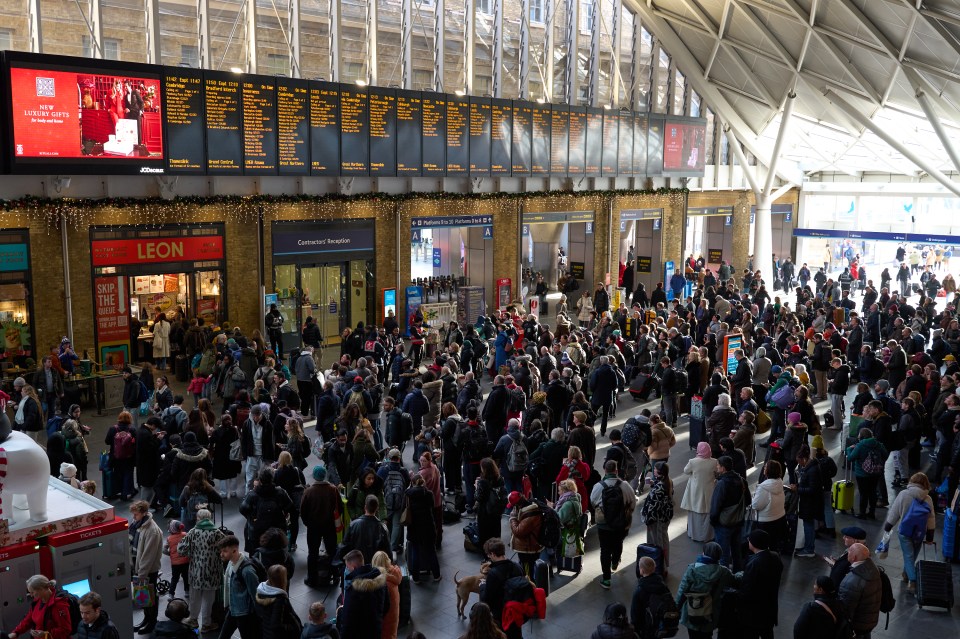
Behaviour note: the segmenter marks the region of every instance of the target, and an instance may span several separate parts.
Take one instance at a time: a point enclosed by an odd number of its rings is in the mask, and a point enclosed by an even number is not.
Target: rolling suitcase
[[[694,451],[699,443],[706,440],[705,429],[705,421],[701,418],[695,418],[691,416],[689,420],[689,448]]]
[[[954,602],[952,568],[949,563],[925,560],[926,544],[923,544],[922,558],[917,562],[917,597],[918,607],[931,606],[952,609]]]
[[[855,484],[849,478],[850,467],[847,470],[847,478],[840,480],[834,482],[832,489],[831,506],[835,511],[842,512],[852,512],[854,507]]]
[[[542,588],[546,596],[549,596],[550,592],[550,567],[549,563],[539,558],[534,564],[533,575],[533,580],[537,588]]]
[[[557,561],[557,571],[558,575],[562,571],[572,572],[579,574],[582,570],[582,562],[583,556],[579,555],[574,557],[570,557],[558,556]]]
[[[653,383],[654,377],[647,373],[638,373],[631,382],[628,389],[634,401],[647,401],[653,390]]]
[[[954,562],[960,560],[960,539],[958,539],[957,514],[952,508],[948,508],[945,512],[943,526],[942,551],[944,560],[948,562]]]
[[[662,576],[664,572],[664,560],[663,549],[658,546],[650,544],[639,544],[637,547],[637,555],[635,565],[635,570],[638,580],[641,576],[639,566],[639,560],[644,557],[650,557],[655,561],[656,567],[656,573]]]
[[[398,627],[403,627],[409,624],[411,619],[411,581],[410,576],[405,574],[402,577],[399,587],[399,596],[400,598]]]

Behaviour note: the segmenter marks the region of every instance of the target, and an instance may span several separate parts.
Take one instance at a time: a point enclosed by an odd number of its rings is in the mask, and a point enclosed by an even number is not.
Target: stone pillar
[[[611,208],[609,200],[605,198],[598,198],[594,211],[594,281],[599,282],[605,281],[605,276],[609,271],[611,288],[617,286],[619,243],[610,241],[611,226],[619,235],[619,212],[611,213]],[[595,282],[587,282],[591,289],[595,286]]]
[[[682,274],[683,247],[686,229],[686,197],[682,198],[671,198],[664,202],[662,224],[662,262],[658,265],[653,265],[662,276],[663,270],[663,262],[673,261]]]
[[[748,191],[741,191],[738,195],[734,208],[732,222],[732,254],[727,258],[729,263],[733,265],[735,273],[739,273],[747,266],[749,253],[750,236],[750,212],[752,200]]]

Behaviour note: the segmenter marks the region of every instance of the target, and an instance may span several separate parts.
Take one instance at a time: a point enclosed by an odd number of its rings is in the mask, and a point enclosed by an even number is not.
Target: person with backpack
[[[936,525],[936,515],[933,501],[930,496],[931,484],[926,474],[919,472],[911,476],[907,487],[899,493],[890,506],[884,525],[883,543],[887,544],[894,533],[893,528],[900,522],[895,533],[899,539],[903,557],[903,570],[900,578],[907,583],[907,592],[916,593],[917,579],[916,562],[922,543],[933,543]]]
[[[836,586],[834,580],[828,576],[818,576],[815,581],[813,588],[814,599],[802,607],[793,627],[793,639],[808,639],[812,637],[843,637],[841,630],[849,624],[847,611],[842,601],[837,598]]]
[[[479,473],[474,491],[475,501],[472,509],[476,514],[479,539],[479,546],[484,547],[486,541],[495,538],[500,538],[501,524],[501,519],[507,505],[507,493],[505,484],[495,460],[485,456],[479,464]]]
[[[591,639],[635,639],[636,635],[634,626],[630,624],[627,618],[627,611],[624,605],[618,602],[615,602],[607,605],[604,614],[604,620],[591,635]]]
[[[29,638],[34,632],[49,634],[50,639],[69,639],[74,633],[74,628],[69,597],[65,592],[57,590],[57,582],[39,574],[26,579],[27,592],[30,596],[30,604],[28,613],[13,630],[7,635],[8,639],[16,639],[22,635]]]
[[[247,493],[239,508],[240,514],[247,520],[244,531],[246,552],[251,552],[255,549],[262,535],[269,529],[274,527],[286,531],[288,527],[287,518],[292,510],[292,502],[288,494],[281,488],[275,486],[273,469],[265,468],[259,472],[258,482],[251,491]]]
[[[365,558],[368,553],[371,557],[380,550],[391,556],[392,552],[389,533],[385,525],[377,515],[380,507],[380,501],[374,496],[368,495],[365,501],[363,515],[351,521],[343,537],[343,541],[337,548],[335,558],[346,562],[346,557],[351,552],[357,549]]]
[[[638,473],[638,468],[633,454],[623,443],[620,429],[612,429],[609,434],[610,446],[607,450],[605,461],[611,459],[617,462],[619,478],[633,485]]]
[[[675,636],[679,625],[679,610],[671,592],[664,579],[656,570],[656,563],[652,557],[644,556],[639,559],[637,567],[640,576],[632,598],[630,617],[640,639],[654,639]]]
[[[401,518],[406,505],[406,492],[410,485],[410,472],[402,465],[400,449],[392,448],[387,455],[387,463],[381,465],[376,474],[382,482],[383,488],[383,496],[386,514],[385,521],[390,532],[391,547],[398,553],[403,552],[404,540],[404,533]]]
[[[221,626],[220,637],[227,639],[233,637],[234,633],[239,630],[241,639],[259,639],[261,629],[255,606],[257,589],[262,580],[266,580],[266,572],[261,565],[248,557],[240,550],[240,541],[236,536],[230,535],[219,541],[217,545],[221,561],[226,564],[223,577],[223,589],[224,605],[227,614]]]
[[[110,452],[110,463],[113,475],[112,495],[107,496],[118,495],[125,500],[132,499],[135,493],[134,480],[134,472],[136,460],[136,436],[133,430],[133,417],[130,412],[124,410],[118,416],[116,425],[110,427],[106,433],[105,442]]]
[[[715,540],[722,549],[721,563],[726,566],[731,566],[735,570],[739,570],[742,564],[741,549],[741,536],[746,509],[748,494],[745,480],[733,469],[733,460],[727,456],[721,456],[717,461],[717,471],[719,475],[712,497],[710,512],[710,523],[714,530]],[[719,600],[715,603],[719,605]]]
[[[590,503],[596,511],[595,517],[598,525],[598,537],[600,544],[600,557],[602,573],[600,584],[604,589],[610,589],[611,573],[616,571],[620,564],[624,540],[629,530],[636,501],[636,496],[629,484],[619,479],[616,461],[609,460],[604,463],[604,477],[593,488],[590,494]]]
[[[163,442],[164,434],[160,429],[161,423],[159,418],[152,416],[137,429],[135,462],[137,481],[139,488],[139,497],[149,503],[153,503],[155,496],[154,489],[161,465],[161,447]]]
[[[520,565],[506,557],[506,547],[503,541],[498,536],[487,540],[483,546],[484,553],[491,562],[485,578],[481,583],[479,591],[479,600],[488,606],[498,627],[504,630],[508,639],[522,639],[522,626],[512,625],[507,629],[503,629],[503,608],[507,601],[508,594],[506,588],[508,580],[519,577],[525,579],[524,572]]]
[[[661,547],[663,554],[663,576],[666,577],[669,564],[669,540],[668,528],[674,514],[674,496],[673,483],[669,476],[669,465],[665,462],[658,462],[653,469],[650,492],[644,502],[641,509],[641,518],[646,527],[646,544]]]
[[[213,467],[212,459],[207,449],[201,446],[193,432],[187,432],[182,437],[182,445],[175,453],[171,450],[168,454],[175,456],[171,469],[172,479],[175,483],[175,491],[182,491],[191,479],[196,470],[205,470],[204,480],[212,475]]]
[[[509,493],[507,502],[511,512],[509,521],[511,532],[511,539],[510,546],[517,554],[518,560],[525,574],[532,579],[534,575],[534,565],[544,547],[540,542],[541,530],[543,522],[543,516],[540,505],[525,498],[517,490]]]
[[[270,308],[265,317],[264,324],[271,347],[274,353],[281,357],[285,351],[283,349],[283,330],[284,318],[278,309],[276,304],[271,304]],[[307,333],[306,328],[303,333]]]
[[[149,510],[149,504],[145,501],[139,500],[131,503],[130,510],[133,517],[136,530],[134,537],[135,542],[133,546],[134,562],[131,572],[141,585],[146,584],[152,585],[154,590],[153,604],[148,607],[144,608],[144,617],[141,623],[134,627],[139,634],[147,635],[152,633],[157,623],[158,613],[158,599],[156,595],[156,588],[160,574],[162,552],[164,541],[162,531],[153,518],[153,514]]]
[[[855,515],[859,519],[875,519],[875,513],[877,506],[877,485],[883,478],[885,462],[887,457],[887,450],[874,436],[871,428],[861,427],[858,433],[858,439],[855,445],[847,447],[845,451],[847,463],[853,465],[859,497],[859,512]]]
[[[498,441],[491,456],[497,462],[503,476],[508,493],[522,490],[522,478],[529,460],[529,453],[521,435],[519,419],[511,419],[508,423],[506,432]]]
[[[710,639],[720,620],[722,595],[725,589],[733,584],[734,578],[729,569],[721,563],[722,549],[715,541],[704,544],[702,552],[687,568],[678,587],[675,602],[681,611],[680,623],[687,628],[689,639]]]
[[[139,416],[139,412],[141,404],[149,399],[150,392],[146,385],[142,382],[138,376],[134,374],[129,366],[125,366],[122,371],[122,375],[124,382],[124,386],[122,403],[124,409],[131,413],[136,424]]]
[[[642,495],[645,470],[649,462],[646,450],[651,441],[650,410],[644,409],[640,414],[627,419],[621,431],[621,441],[634,458],[634,465],[639,470],[630,483],[637,493]]]
[[[773,628],[778,625],[778,604],[783,566],[779,553],[771,549],[771,536],[765,531],[757,528],[748,535],[747,543],[751,556],[746,560],[744,570],[734,575],[737,591],[737,617],[740,622],[739,637],[746,639],[773,639]]]
[[[613,405],[613,399],[618,387],[618,380],[617,375],[609,360],[608,355],[600,355],[599,360],[599,365],[589,377],[589,387],[592,392],[591,397],[591,408],[601,416],[600,433],[601,437],[606,435],[608,417]]]
[[[574,445],[570,445],[567,451],[567,456],[563,461],[559,472],[554,482],[558,484],[565,480],[569,479],[574,481],[576,485],[578,494],[580,495],[582,512],[587,513],[590,509],[590,493],[586,487],[586,483],[589,479],[591,474],[591,467],[583,459],[582,453],[579,447]]]
[[[870,551],[864,544],[854,543],[846,550],[851,567],[850,572],[845,576],[838,589],[840,600],[846,608],[855,639],[870,639],[872,631],[877,625],[882,608],[887,607],[889,611],[893,606],[884,606],[885,575],[872,560]]]
[[[815,558],[816,522],[823,516],[824,506],[823,480],[820,467],[816,460],[811,458],[811,452],[809,446],[803,445],[795,456],[798,463],[796,470],[796,481],[789,488],[799,496],[799,502],[798,515],[803,524],[804,538],[804,543],[802,548],[796,551],[795,556],[802,558]]]
[[[208,480],[209,475],[204,468],[196,468],[191,473],[188,480],[180,492],[178,504],[180,508],[181,518],[186,531],[190,531],[197,522],[197,513],[204,508],[213,512],[215,505],[222,503],[222,497]]]

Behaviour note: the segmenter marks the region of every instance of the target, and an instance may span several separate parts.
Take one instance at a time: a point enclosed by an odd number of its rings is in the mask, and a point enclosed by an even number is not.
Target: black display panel
[[[470,170],[470,176],[488,176],[491,172],[491,138],[492,116],[491,98],[470,97],[469,144]]]
[[[345,176],[364,176],[369,174],[369,107],[367,90],[362,87],[340,84],[340,175]]]
[[[586,131],[587,119],[586,107],[575,106],[570,108],[569,115],[568,167],[568,172],[571,177],[582,177],[585,173]]]
[[[391,177],[397,175],[397,142],[396,135],[397,123],[396,119],[397,113],[396,95],[394,90],[372,87],[368,91],[369,101],[369,124],[370,176],[381,177]]]
[[[531,175],[548,176],[550,171],[551,111],[550,106],[540,105],[533,105],[531,119],[532,123],[531,132]]]
[[[618,156],[618,174],[622,176],[629,176],[633,174],[633,144],[634,139],[633,135],[634,125],[633,115],[630,111],[621,110],[619,113],[619,133]]]
[[[648,119],[645,114],[633,114],[633,120],[634,124],[633,131],[633,171],[635,175],[646,175],[647,163],[647,125]]]
[[[398,90],[396,94],[397,100],[397,110],[396,114],[397,126],[397,175],[403,177],[419,177],[422,172],[422,114],[421,93],[417,91]]]
[[[602,176],[616,176],[618,167],[619,115],[617,111],[609,110],[604,110],[604,117],[602,151]]]
[[[663,142],[664,120],[661,118],[649,117],[648,121],[647,166],[647,176],[658,176],[663,174]]]
[[[340,90],[338,84],[327,82],[311,82],[309,86],[310,108],[310,164],[311,174],[317,176],[336,176],[340,174]]]
[[[277,138],[278,170],[280,175],[308,175],[310,170],[310,90],[308,81],[278,77],[276,81],[277,87]]]
[[[569,107],[565,105],[553,105],[551,115],[551,157],[550,172],[552,176],[565,177],[568,171]]]
[[[490,164],[492,176],[510,176],[512,169],[511,160],[513,128],[513,110],[511,100],[491,99],[491,147]]]
[[[529,176],[531,172],[532,122],[532,105],[526,102],[514,101],[513,106],[512,141],[512,176]]]
[[[163,86],[164,110],[164,124],[166,136],[167,168],[168,173],[185,174],[202,174],[206,171],[204,111],[204,98],[203,73],[199,70],[171,67],[166,67]]]
[[[422,92],[422,173],[424,177],[430,176],[441,177],[445,175],[446,163],[446,99],[443,94]]]
[[[470,160],[469,154],[470,114],[469,98],[457,96],[447,96],[446,105],[446,175],[450,177],[461,177],[468,175]]]
[[[211,175],[237,175],[242,173],[244,140],[243,140],[240,76],[232,73],[208,71],[204,73],[207,156],[207,173]]]
[[[243,113],[244,155],[244,175],[277,175],[277,119],[275,79],[256,76],[244,76],[241,86]]]
[[[602,160],[603,130],[603,120],[604,110],[600,108],[587,108],[587,121],[585,167],[586,176],[591,177],[596,177],[601,175]]]

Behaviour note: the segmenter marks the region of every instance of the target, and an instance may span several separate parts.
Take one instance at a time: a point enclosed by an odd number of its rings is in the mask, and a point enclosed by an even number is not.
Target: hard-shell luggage
[[[917,563],[917,600],[919,608],[926,606],[938,607],[952,609],[954,602],[952,568],[949,563],[925,560],[926,543],[924,544],[922,557]]]
[[[565,557],[561,555],[557,557],[557,573],[564,571],[576,573],[580,573],[582,570],[582,561],[583,557],[581,554],[574,557]]]
[[[796,512],[786,515],[787,533],[781,548],[781,554],[787,556],[791,556],[797,547],[798,529],[798,516]]]
[[[833,323],[839,330],[845,323],[845,309],[841,307],[833,309]]]
[[[101,471],[101,479],[103,500],[107,501],[115,496],[113,484],[113,471],[110,469],[106,469]]]
[[[399,587],[399,598],[400,602],[399,619],[398,627],[403,627],[410,623],[411,616],[411,580],[409,575],[403,575]]]
[[[537,588],[542,588],[548,597],[550,593],[550,567],[549,563],[539,558],[534,564],[533,575],[533,580]]]
[[[656,573],[662,576],[664,573],[664,556],[663,549],[656,545],[642,543],[637,546],[637,555],[635,565],[635,570],[638,580],[641,576],[639,566],[640,559],[644,557],[649,557],[653,559],[656,565]]]
[[[628,389],[632,397],[636,401],[647,401],[654,389],[656,378],[650,374],[641,372],[636,375],[631,382]]]
[[[705,421],[691,416],[689,420],[689,446],[691,450],[696,449],[699,443],[706,440],[705,427]]]
[[[848,479],[835,481],[832,488],[831,506],[835,511],[842,512],[852,512],[854,507],[855,484]]]
[[[957,514],[952,508],[948,508],[945,512],[943,526],[942,552],[945,561],[951,562],[960,560],[960,540],[958,538]]]

